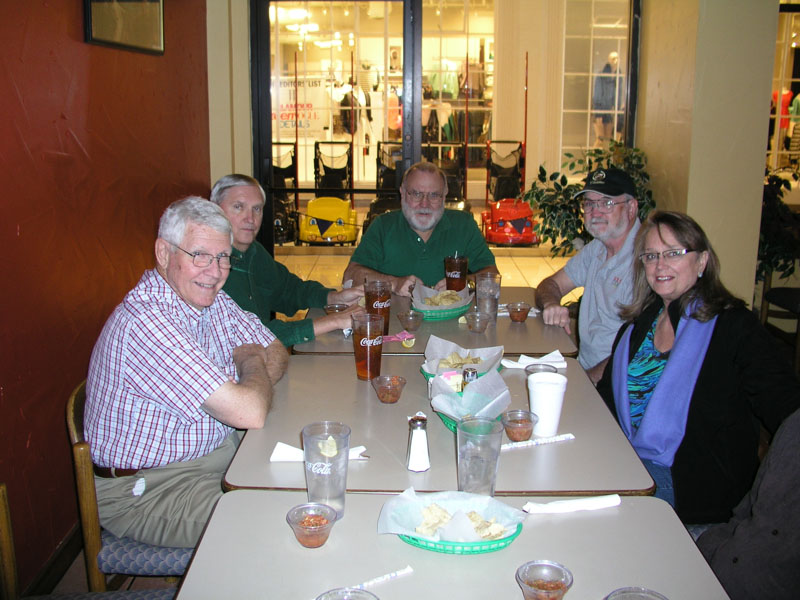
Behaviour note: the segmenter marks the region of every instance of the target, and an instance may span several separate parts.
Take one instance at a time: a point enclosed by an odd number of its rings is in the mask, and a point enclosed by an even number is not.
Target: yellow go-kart
[[[314,245],[327,245],[346,244],[355,245],[358,231],[356,210],[351,207],[350,201],[332,197],[321,197],[309,200],[305,214],[299,214],[299,242]]]

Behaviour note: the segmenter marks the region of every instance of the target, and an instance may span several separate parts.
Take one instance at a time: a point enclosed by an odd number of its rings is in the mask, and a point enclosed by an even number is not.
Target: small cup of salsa
[[[529,440],[533,432],[533,428],[538,420],[538,416],[527,410],[509,410],[502,415],[502,421],[506,434],[510,441],[516,442]]]

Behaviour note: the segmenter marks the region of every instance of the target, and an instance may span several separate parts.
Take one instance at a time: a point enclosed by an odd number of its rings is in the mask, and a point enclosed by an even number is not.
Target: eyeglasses
[[[232,256],[223,254],[216,256],[207,253],[197,252],[189,252],[175,244],[169,243],[174,247],[192,257],[192,261],[193,265],[199,268],[206,268],[211,265],[214,260],[217,260],[220,269],[225,270],[229,270],[234,262]]]
[[[424,192],[416,190],[408,190],[407,195],[417,203],[422,202],[426,198],[432,203],[437,203],[442,201],[444,196],[441,192]]]
[[[678,260],[686,254],[692,252],[696,251],[692,249],[669,249],[661,252],[649,252],[640,254],[638,257],[644,265],[656,264],[660,256],[667,262],[674,262]]]
[[[629,202],[630,198],[616,201],[611,199],[603,200],[583,200],[581,203],[581,208],[584,213],[592,211],[603,213],[608,213],[612,212],[615,206],[621,204]]]

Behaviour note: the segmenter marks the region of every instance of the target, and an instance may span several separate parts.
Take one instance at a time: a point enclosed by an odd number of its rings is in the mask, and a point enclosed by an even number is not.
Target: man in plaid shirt
[[[192,197],[173,203],[162,216],[155,246],[156,268],[145,273],[110,316],[93,350],[89,368],[84,428],[93,456],[101,525],[116,535],[156,545],[186,547],[194,546],[221,492],[221,480],[240,440],[236,429],[263,427],[275,384],[284,373],[288,359],[286,349],[254,314],[242,310],[221,290],[231,268],[232,226],[219,207],[202,198]]]

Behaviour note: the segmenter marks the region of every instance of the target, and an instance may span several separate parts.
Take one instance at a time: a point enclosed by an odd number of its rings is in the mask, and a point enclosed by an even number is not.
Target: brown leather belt
[[[109,467],[102,467],[95,465],[93,465],[94,474],[99,477],[104,478],[115,478],[129,476],[133,475],[144,469],[128,469]]]

